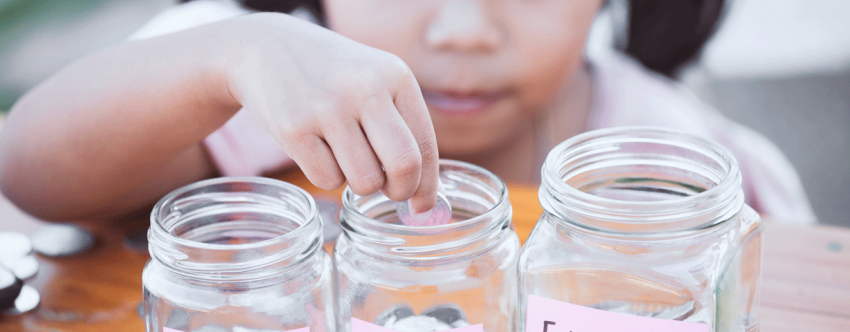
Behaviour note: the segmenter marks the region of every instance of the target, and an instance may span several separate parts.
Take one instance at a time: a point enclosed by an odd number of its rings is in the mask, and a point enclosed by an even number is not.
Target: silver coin
[[[466,318],[462,310],[457,306],[453,304],[443,304],[431,308],[423,312],[421,315],[433,317],[439,321],[457,328],[456,324],[461,324],[461,326],[467,326]]]
[[[166,324],[167,327],[178,330],[186,330],[189,328],[190,318],[190,314],[183,310],[176,307],[171,313],[168,318]]]
[[[229,329],[223,327],[215,324],[209,324],[207,325],[201,327],[193,331],[196,332],[230,332]]]
[[[380,326],[387,327],[392,325],[396,322],[402,319],[416,315],[410,307],[403,305],[396,305],[379,315],[375,320],[375,324]]]
[[[326,199],[315,199],[317,208],[323,223],[323,242],[335,241],[342,232],[342,229],[339,223],[339,205],[334,201]]]
[[[409,226],[435,226],[448,224],[451,220],[452,214],[452,210],[448,200],[442,193],[438,193],[434,208],[427,212],[416,215],[412,215],[410,211],[409,202],[399,202],[396,207],[398,216],[402,223]]]
[[[32,244],[29,237],[21,233],[13,232],[0,232],[0,253],[0,257],[18,257],[25,256],[31,253],[32,249]]]
[[[42,227],[32,234],[32,242],[33,250],[46,256],[56,257],[59,256],[69,256],[79,254],[91,248],[94,244],[94,236],[87,231],[76,226],[61,224],[55,224]]]
[[[451,325],[442,322],[433,317],[427,316],[412,316],[397,321],[384,327],[395,331],[406,332],[420,332],[443,331],[452,329]]]
[[[27,255],[22,257],[0,257],[0,264],[13,272],[18,279],[25,280],[31,278],[38,272],[38,262],[33,255]]]
[[[136,312],[139,317],[143,319],[145,319],[145,314],[146,310],[144,305],[144,301],[140,301],[137,306],[137,308]]]
[[[10,271],[0,266],[0,310],[11,308],[13,307],[17,298],[20,293],[24,283],[19,279]]]
[[[16,276],[9,270],[1,266],[0,267],[0,289],[12,286],[16,281]]]
[[[125,236],[123,242],[124,246],[131,251],[142,253],[148,253],[148,239],[147,237],[148,229],[141,229],[130,232]]]
[[[24,285],[22,288],[20,293],[15,301],[15,305],[14,308],[6,310],[5,313],[11,315],[17,315],[25,313],[30,311],[36,308],[40,301],[40,295],[36,289],[28,285]]]

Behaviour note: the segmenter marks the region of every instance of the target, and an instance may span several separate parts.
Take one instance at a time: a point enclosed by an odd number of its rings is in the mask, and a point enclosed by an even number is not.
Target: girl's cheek
[[[433,6],[427,1],[370,0],[324,0],[323,3],[329,28],[360,43],[399,55],[414,46],[420,39],[420,30]]]
[[[535,104],[554,97],[583,64],[584,48],[590,27],[601,4],[600,0],[591,1],[563,1],[544,3],[538,8],[527,6],[520,8],[515,8],[510,21],[517,57],[515,61],[520,67],[519,77],[520,89],[524,90],[525,99]]]

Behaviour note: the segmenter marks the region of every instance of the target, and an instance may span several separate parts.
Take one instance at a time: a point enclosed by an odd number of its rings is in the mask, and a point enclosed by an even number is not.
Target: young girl
[[[585,60],[584,47],[591,25],[604,0],[452,0],[426,1],[360,0],[242,1],[208,0],[185,3],[160,15],[125,43],[82,59],[47,80],[17,101],[0,136],[0,178],[4,194],[26,211],[46,219],[117,217],[147,207],[175,187],[216,175],[258,175],[298,164],[312,183],[327,190],[348,182],[356,194],[366,195],[380,190],[396,201],[410,200],[414,211],[427,211],[435,203],[438,156],[472,162],[491,170],[509,182],[536,183],[545,154],[557,143],[586,130],[621,125],[652,125],[684,130],[722,143],[735,154],[741,166],[748,203],[768,218],[811,222],[815,220],[794,169],[769,141],[706,107],[666,77],[695,55],[713,30],[723,2],[719,0],[689,1],[631,0],[626,52],[635,58],[613,53]],[[255,11],[289,12],[294,9],[317,24],[279,13],[251,13]]]

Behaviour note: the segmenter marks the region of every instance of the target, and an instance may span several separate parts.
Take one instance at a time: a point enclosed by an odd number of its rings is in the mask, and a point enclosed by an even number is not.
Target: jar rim
[[[480,221],[484,219],[490,218],[492,213],[504,205],[508,198],[508,193],[507,186],[503,180],[491,172],[479,166],[469,163],[455,160],[441,159],[439,161],[440,166],[451,166],[467,168],[479,174],[485,175],[495,182],[499,191],[499,198],[488,210],[472,218],[457,222],[440,225],[426,226],[416,226],[384,223],[365,215],[354,206],[351,199],[355,196],[349,185],[345,188],[342,201],[344,210],[352,211],[357,218],[371,225],[395,231],[421,231],[426,230],[431,231],[450,230],[456,228],[462,228]]]
[[[367,216],[367,211],[378,204],[385,204],[390,201],[384,196],[358,196],[347,187],[343,195],[343,209],[340,215],[346,239],[358,244],[359,251],[380,259],[400,259],[413,264],[437,264],[450,260],[477,255],[500,244],[507,235],[502,231],[511,220],[512,212],[506,184],[499,177],[483,168],[465,162],[440,159],[440,177],[450,181],[446,187],[449,198],[455,197],[453,189],[458,199],[476,199],[471,196],[484,199],[478,201],[483,207],[470,218],[442,225],[428,226],[411,226],[391,223]],[[459,184],[457,189],[452,187],[453,182]],[[392,211],[380,209],[379,213]]]
[[[317,220],[318,209],[314,200],[311,195],[301,188],[287,182],[270,178],[251,176],[243,176],[241,177],[220,177],[200,181],[186,185],[174,190],[159,200],[152,210],[151,215],[151,231],[159,233],[167,237],[171,241],[183,246],[208,250],[246,250],[266,247],[302,236],[306,231],[307,225]],[[185,193],[205,187],[228,183],[250,183],[266,185],[285,189],[299,194],[307,204],[308,209],[303,222],[287,233],[260,241],[237,244],[222,244],[208,243],[190,240],[176,235],[164,227],[160,221],[166,207],[174,203],[176,198]]]
[[[589,211],[595,213],[614,207],[619,212],[631,218],[616,218],[616,222],[626,224],[656,224],[669,223],[688,214],[687,208],[699,205],[714,205],[731,202],[732,208],[713,208],[724,211],[715,215],[729,216],[735,205],[743,204],[743,193],[741,187],[741,177],[737,162],[729,150],[713,141],[680,131],[664,128],[648,126],[623,126],[595,130],[583,133],[566,140],[553,148],[544,162],[540,195],[541,203],[546,203],[546,194],[555,196],[557,201],[561,203],[568,202],[573,210]],[[710,159],[722,168],[723,175],[711,186],[696,194],[654,201],[631,201],[598,196],[581,190],[567,183],[560,173],[564,168],[564,163],[585,148],[589,154],[594,148],[601,148],[592,152],[602,153],[619,150],[617,147],[608,147],[609,151],[604,151],[604,146],[619,143],[654,143],[681,148],[696,152]],[[713,220],[713,223],[692,225],[681,230],[711,226],[724,220]],[[705,203],[712,198],[717,198],[718,203],[710,204]]]

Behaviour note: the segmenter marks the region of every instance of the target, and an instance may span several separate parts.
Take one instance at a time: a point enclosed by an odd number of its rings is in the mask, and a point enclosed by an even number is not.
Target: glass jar
[[[510,227],[512,212],[505,183],[492,173],[474,165],[456,161],[440,160],[440,177],[452,210],[452,220],[449,224],[434,226],[407,226],[401,223],[396,212],[396,203],[380,193],[364,197],[356,195],[347,187],[343,195],[343,210],[340,217],[344,232],[337,242],[334,253],[340,306],[338,316],[341,331],[386,331],[374,325],[397,331],[435,331],[459,328],[465,331],[515,331],[517,326],[517,260],[519,249],[518,237]]]
[[[322,222],[318,215],[316,205],[310,195],[296,186],[277,180],[255,177],[211,179],[185,186],[172,192],[160,200],[153,209],[148,237],[151,259],[145,267],[143,277],[146,328],[148,332],[201,331],[205,332],[232,331],[335,331],[332,262],[322,247]]]
[[[600,331],[619,330],[644,331],[758,331],[759,289],[763,227],[759,215],[745,204],[739,169],[731,153],[718,144],[687,134],[663,129],[642,127],[621,127],[588,132],[565,141],[551,151],[544,163],[539,197],[544,211],[522,250],[519,261],[520,275],[521,313],[526,331]]]

